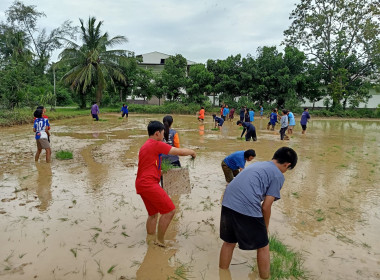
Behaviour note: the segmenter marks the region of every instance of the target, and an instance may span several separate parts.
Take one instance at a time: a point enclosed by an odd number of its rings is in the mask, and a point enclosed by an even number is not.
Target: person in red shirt
[[[175,213],[175,207],[171,199],[159,184],[161,175],[161,162],[162,154],[184,156],[191,155],[194,159],[197,155],[193,150],[185,148],[177,148],[163,142],[164,136],[164,125],[158,121],[151,121],[148,125],[148,132],[149,138],[140,149],[139,154],[138,170],[135,185],[137,194],[140,195],[144,203],[148,213],[148,218],[146,224],[147,233],[150,235],[156,234],[156,230],[158,217],[158,213],[162,214],[158,222],[157,235],[157,244],[164,247],[164,237],[167,229]]]

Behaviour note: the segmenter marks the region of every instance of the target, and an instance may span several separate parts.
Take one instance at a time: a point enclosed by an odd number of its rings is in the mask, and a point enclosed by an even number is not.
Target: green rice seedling
[[[161,165],[161,171],[164,173],[171,169],[175,168],[179,168],[178,167],[171,164],[169,160],[164,160],[166,159],[162,160]]]
[[[299,196],[298,192],[292,192],[292,194],[295,198],[299,198]]]
[[[73,254],[76,259],[77,256],[77,248],[71,248],[70,250]]]
[[[91,230],[95,230],[101,232],[102,232],[102,229],[97,227],[92,227]]]
[[[219,128],[211,128],[212,131],[219,131]]]
[[[12,250],[10,254],[4,259],[4,262],[8,262],[13,256],[14,252],[14,250]]]
[[[129,237],[130,236],[126,233],[124,232],[120,233],[125,237]]]
[[[287,248],[287,246],[280,242],[275,236],[271,236],[269,246],[271,252],[272,252],[270,272],[271,274],[271,279],[307,279],[306,271],[302,267],[302,263],[301,256],[297,253],[293,252]]]
[[[108,119],[99,119],[99,121],[104,122],[108,121]]]
[[[63,222],[70,220],[67,218],[59,218],[57,219]]]
[[[108,274],[112,273],[112,272],[117,265],[112,265],[107,271]]]
[[[244,140],[246,140],[242,137],[238,137],[235,139],[243,141]]]
[[[61,150],[56,152],[56,158],[60,160],[64,160],[73,159],[73,153],[71,151],[65,150]]]

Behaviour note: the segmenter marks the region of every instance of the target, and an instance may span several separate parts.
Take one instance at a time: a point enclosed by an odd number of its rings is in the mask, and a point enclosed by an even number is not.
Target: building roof
[[[153,52],[147,53],[135,56],[137,57],[141,57],[142,58],[142,62],[140,64],[159,65],[165,64],[164,63],[165,59],[166,59],[172,56],[172,55],[165,54],[160,52],[155,51]],[[187,61],[187,65],[189,65],[198,64],[198,63],[188,60]]]

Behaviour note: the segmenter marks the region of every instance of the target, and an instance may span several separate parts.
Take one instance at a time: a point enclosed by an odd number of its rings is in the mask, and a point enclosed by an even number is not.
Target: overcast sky
[[[87,20],[90,15],[104,22],[102,32],[108,32],[111,36],[122,35],[128,37],[128,43],[118,48],[134,51],[136,55],[156,51],[171,55],[180,54],[189,60],[201,63],[205,63],[208,59],[224,59],[231,55],[235,55],[239,53],[244,57],[248,54],[255,55],[257,47],[264,46],[279,46],[283,38],[283,31],[290,25],[289,14],[295,7],[296,0],[187,0],[101,0],[23,0],[24,5],[35,5],[38,11],[45,13],[47,17],[38,20],[38,27],[50,30],[61,25],[66,20],[70,20],[79,26],[79,18]],[[13,0],[0,0],[0,20],[5,21],[5,10],[12,5]],[[57,60],[57,54],[54,54],[53,60]]]

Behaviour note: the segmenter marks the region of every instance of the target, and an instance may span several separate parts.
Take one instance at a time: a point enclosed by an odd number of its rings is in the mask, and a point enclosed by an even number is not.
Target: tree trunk
[[[119,94],[120,98],[120,102],[123,102],[123,96],[122,91],[120,88]]]
[[[102,89],[99,85],[96,91],[96,101],[98,106],[100,106],[102,95]]]
[[[80,99],[81,103],[80,107],[81,109],[85,109],[86,107],[86,95],[84,93],[80,93]]]

